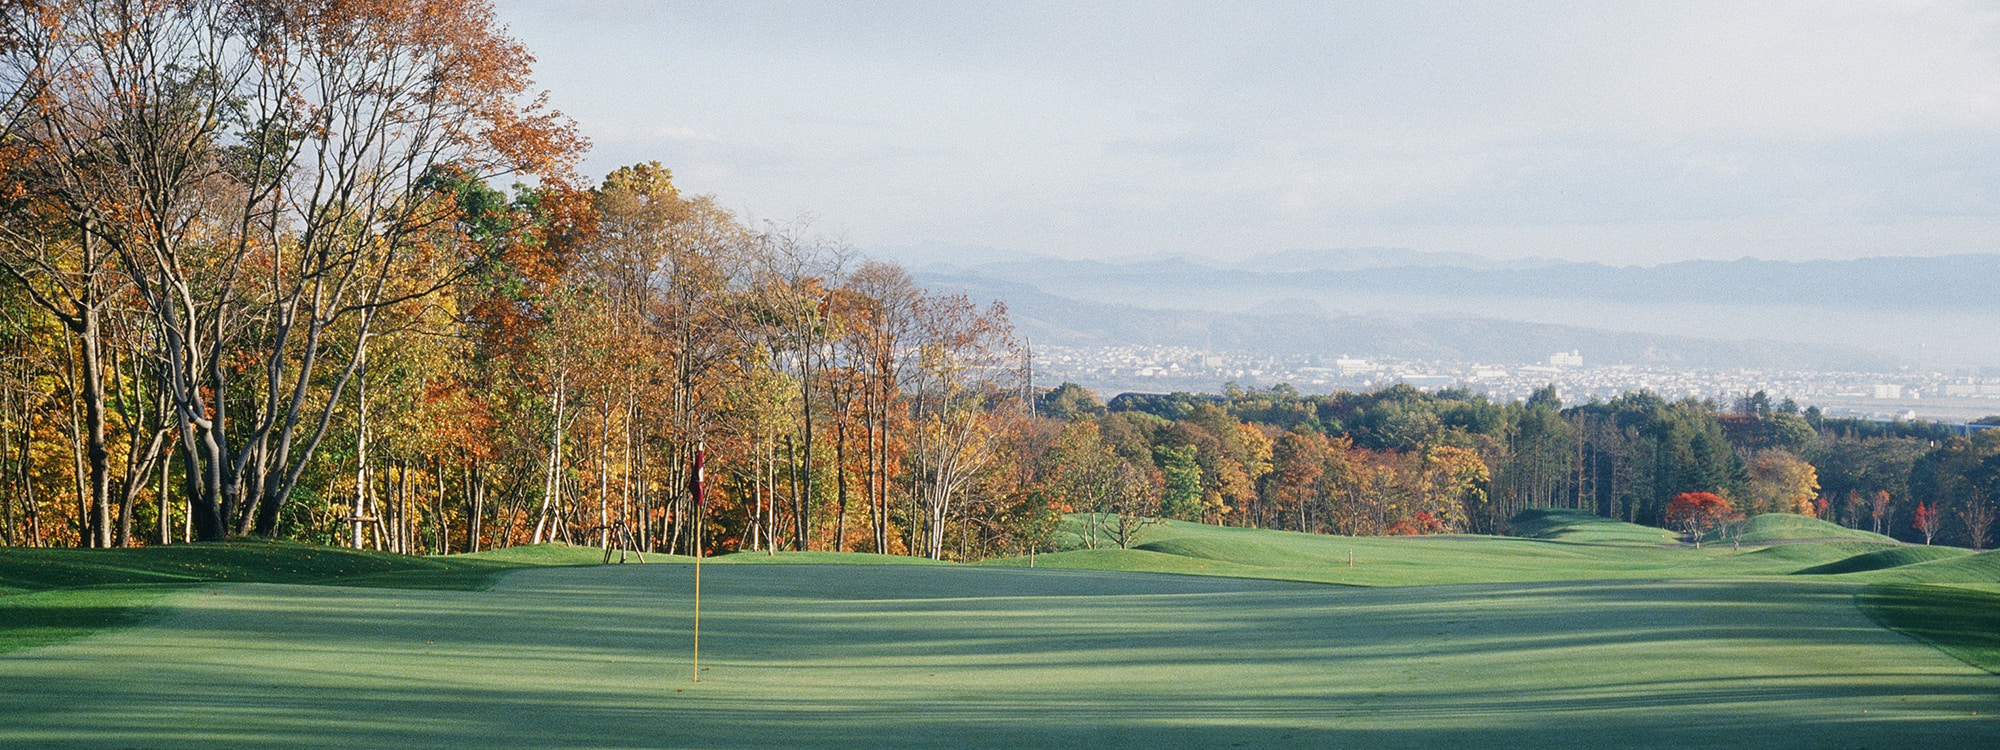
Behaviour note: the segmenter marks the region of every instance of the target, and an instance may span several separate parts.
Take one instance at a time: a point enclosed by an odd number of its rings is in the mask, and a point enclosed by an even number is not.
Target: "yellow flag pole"
[[[700,541],[700,520],[701,512],[698,507],[695,514],[696,520],[695,540],[696,544],[696,555],[694,573],[694,612],[693,635],[693,682],[699,682],[700,593],[702,551]]]
[[[701,561],[703,556],[702,533],[705,493],[705,441],[698,441],[690,485],[693,502],[694,542],[695,549],[692,670],[692,682],[699,682],[700,588]]]

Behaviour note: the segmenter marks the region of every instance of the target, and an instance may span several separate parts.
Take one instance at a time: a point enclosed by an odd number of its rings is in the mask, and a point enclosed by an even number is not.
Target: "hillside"
[[[1754,516],[1745,523],[1739,541],[1744,544],[1764,544],[1794,542],[1804,540],[1855,540],[1895,544],[1900,543],[1887,536],[1857,529],[1852,529],[1819,519],[1793,514],[1773,513]],[[1708,536],[1710,540],[1722,540],[1725,535],[1719,533]]]
[[[1516,519],[1517,538],[1461,535],[1406,537],[1342,537],[1167,521],[1144,530],[1132,550],[1100,547],[1037,556],[1039,567],[1130,571],[1274,579],[1365,586],[1381,586],[1605,579],[1782,576],[1902,546],[1862,532],[1837,537],[1832,531],[1786,517],[1753,524],[1763,542],[1737,549],[1729,545],[1683,546],[1666,530],[1603,519],[1579,511],[1537,510]],[[1954,580],[2000,580],[2000,570],[1986,579],[1982,568],[1923,569]],[[1027,558],[1007,558],[982,564],[1026,566]]]
[[[1669,530],[1609,519],[1582,510],[1543,508],[1530,508],[1516,515],[1511,522],[1511,535],[1523,538],[1576,543],[1641,545],[1652,546],[1678,543],[1681,536]]]

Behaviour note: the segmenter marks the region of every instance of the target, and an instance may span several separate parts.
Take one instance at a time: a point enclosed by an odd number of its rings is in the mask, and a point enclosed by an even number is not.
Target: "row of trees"
[[[48,432],[68,433],[80,516],[69,529],[84,543],[103,547],[131,539],[136,501],[155,471],[168,471],[185,496],[193,535],[274,534],[291,499],[298,495],[366,358],[367,341],[397,308],[427,298],[478,266],[484,249],[459,221],[446,183],[501,172],[560,175],[580,144],[563,121],[526,100],[528,53],[496,31],[484,5],[410,1],[335,2],[17,0],[5,4],[0,29],[0,166],[4,171],[0,266],[9,282],[6,309],[20,380],[9,384],[10,425],[24,446],[12,473],[18,492],[32,493]]]
[[[1833,419],[1755,394],[1729,409],[1705,400],[1668,401],[1645,392],[1565,407],[1552,388],[1519,403],[1497,402],[1462,391],[1423,392],[1401,385],[1375,392],[1306,396],[1280,385],[1266,391],[1229,387],[1222,396],[1125,394],[1094,412],[1080,391],[1050,397],[1049,413],[1090,418],[1121,434],[1142,432],[1148,441],[1125,451],[1132,458],[1185,446],[1193,449],[1208,492],[1208,519],[1237,524],[1343,534],[1394,533],[1428,528],[1503,533],[1509,518],[1529,507],[1573,508],[1639,523],[1667,527],[1673,501],[1688,493],[1711,493],[1745,514],[1800,513],[1912,540],[1935,537],[1983,549],[1989,541],[2000,496],[2000,429],[1963,434],[1936,424]],[[1231,491],[1238,466],[1257,467],[1283,462],[1247,460],[1236,443],[1218,438],[1232,425],[1254,445],[1289,446],[1290,468],[1251,474],[1255,491]],[[1138,431],[1114,426],[1134,422],[1153,426]]]
[[[430,0],[20,0],[0,5],[0,71],[6,90],[0,128],[0,295],[6,375],[0,382],[0,535],[6,543],[111,546],[256,534],[422,553],[559,539],[663,548],[858,549],[931,555],[992,553],[1033,519],[1008,457],[1031,442],[1019,380],[1026,374],[1003,309],[920,291],[899,267],[859,261],[794,229],[747,226],[706,197],[682,196],[656,163],[621,169],[595,187],[578,187],[569,170],[583,141],[529,92],[528,52],[499,32],[485,3]],[[695,450],[706,446],[721,502],[695,509],[682,481]],[[507,173],[536,180],[508,196],[487,183]]]

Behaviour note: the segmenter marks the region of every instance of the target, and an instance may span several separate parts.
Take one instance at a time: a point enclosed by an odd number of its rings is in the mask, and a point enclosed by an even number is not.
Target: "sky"
[[[1747,257],[1784,260],[2000,252],[2000,2],[1596,2],[1425,3],[1406,0],[1280,3],[624,2],[497,0],[500,21],[538,57],[537,82],[594,143],[583,172],[594,179],[625,163],[662,161],[685,191],[712,194],[753,221],[806,222],[811,231],[889,257],[964,246],[1067,258],[1178,256],[1234,260],[1290,249],[1377,247],[1634,264]]]

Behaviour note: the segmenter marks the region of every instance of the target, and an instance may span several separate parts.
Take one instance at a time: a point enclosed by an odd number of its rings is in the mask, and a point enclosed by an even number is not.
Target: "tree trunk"
[[[531,544],[542,544],[545,540],[545,528],[552,522],[552,514],[560,512],[560,495],[561,491],[560,472],[565,429],[564,404],[566,393],[566,376],[558,373],[553,401],[553,415],[551,427],[551,445],[545,465],[543,498]]]
[[[171,544],[171,501],[169,493],[172,451],[163,452],[159,460],[159,474],[157,490],[157,497],[159,509],[159,541],[162,546]]]
[[[486,475],[483,465],[476,465],[471,469],[472,475],[471,482],[473,486],[472,514],[468,526],[467,548],[469,553],[478,553],[481,549],[481,538],[484,514],[484,509],[487,492]]]
[[[444,555],[450,554],[450,545],[449,522],[446,507],[446,490],[445,467],[441,461],[433,460],[432,464],[436,494],[434,502],[436,513],[435,522],[437,545],[431,554]]]
[[[610,427],[610,408],[600,408],[600,437],[598,447],[597,491],[599,503],[598,529],[601,549],[609,551],[610,539],[608,504],[608,482],[609,468],[608,463]]]
[[[835,535],[834,552],[847,552],[844,542],[848,504],[848,482],[845,456],[846,436],[846,423],[844,419],[836,422],[835,466],[836,470],[837,520]]]

